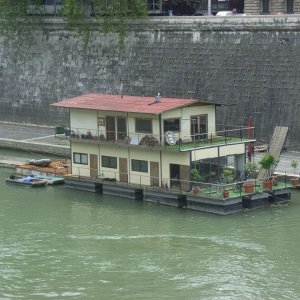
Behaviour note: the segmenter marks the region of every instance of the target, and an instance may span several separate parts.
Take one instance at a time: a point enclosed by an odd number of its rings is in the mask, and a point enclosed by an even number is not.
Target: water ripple
[[[174,238],[181,239],[200,240],[204,240],[212,242],[216,244],[229,246],[237,248],[252,250],[259,252],[265,252],[265,247],[261,245],[250,242],[246,242],[237,240],[225,239],[221,237],[215,236],[207,237],[191,236],[187,235],[165,234],[161,234],[159,235],[134,235],[130,236],[122,235],[85,235],[83,236],[69,235],[66,237],[70,239],[83,240],[124,240],[129,239],[127,240],[144,239],[159,239]]]

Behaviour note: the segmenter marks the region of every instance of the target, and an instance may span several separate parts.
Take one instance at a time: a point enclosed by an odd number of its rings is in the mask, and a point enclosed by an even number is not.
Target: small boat
[[[51,161],[51,159],[33,159],[31,160],[27,163],[33,165],[37,166],[41,166],[46,167],[50,165]]]
[[[63,177],[55,176],[57,175],[52,176],[46,175],[35,175],[34,178],[43,180],[47,181],[48,184],[51,185],[64,184],[65,183],[65,179]]]
[[[10,175],[10,176],[7,180],[6,178],[6,182],[14,183],[18,184],[31,186],[34,187],[38,187],[47,185],[47,181],[42,179],[35,178],[31,176],[26,176]]]

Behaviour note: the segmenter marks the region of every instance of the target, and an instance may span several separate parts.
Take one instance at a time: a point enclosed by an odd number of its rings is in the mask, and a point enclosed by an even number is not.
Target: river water
[[[300,205],[300,192],[293,192],[291,204],[225,216],[221,216],[172,208],[68,189],[63,186],[36,188],[29,188],[17,186],[4,182],[12,170],[1,168],[0,176],[0,299],[177,299],[300,299],[300,232],[299,227]]]

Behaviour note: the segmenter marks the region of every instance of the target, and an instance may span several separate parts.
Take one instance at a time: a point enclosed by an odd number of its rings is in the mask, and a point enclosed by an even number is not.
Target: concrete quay
[[[61,156],[66,158],[70,158],[70,148],[69,141],[65,140],[60,140],[55,138],[55,127],[50,127],[34,125],[13,123],[0,122],[0,148],[4,149],[26,151],[36,153],[41,153]],[[0,166],[13,168],[17,165],[23,164],[27,162],[29,158],[20,157],[16,157],[12,155],[0,155]]]

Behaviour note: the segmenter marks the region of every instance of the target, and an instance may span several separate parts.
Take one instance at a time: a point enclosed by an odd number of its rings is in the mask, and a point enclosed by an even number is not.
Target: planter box
[[[290,181],[293,186],[295,186],[299,185],[299,178],[291,178]]]
[[[246,183],[244,185],[245,190],[245,193],[254,193],[254,183],[250,182]]]
[[[267,189],[271,190],[273,185],[273,181],[271,180],[267,180],[263,182],[263,186],[266,190]]]
[[[225,199],[229,197],[229,191],[225,190],[223,192],[223,198]]]

